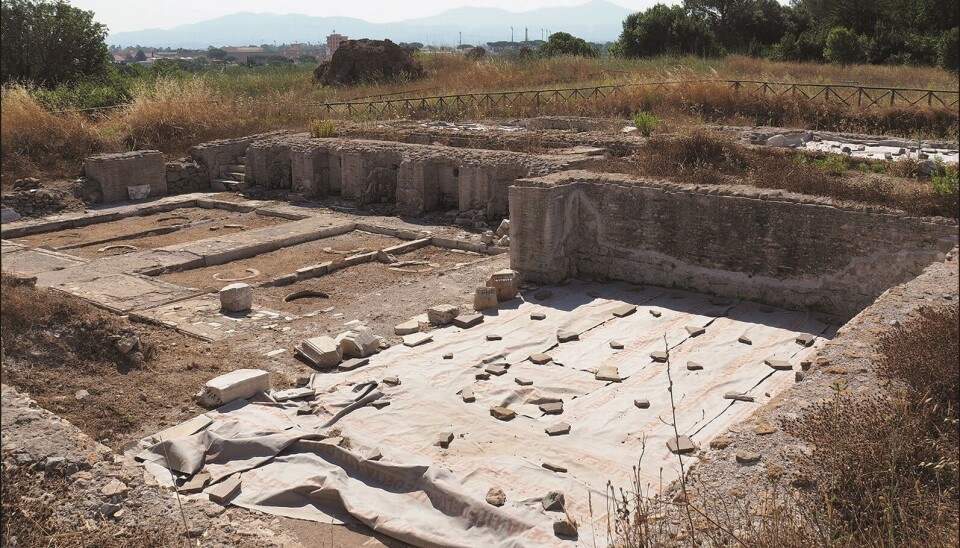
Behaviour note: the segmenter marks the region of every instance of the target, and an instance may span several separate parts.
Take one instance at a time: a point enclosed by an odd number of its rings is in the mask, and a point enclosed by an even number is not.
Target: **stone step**
[[[229,179],[213,179],[211,182],[211,189],[218,191],[243,191],[246,187],[246,183],[242,181],[238,181]]]
[[[244,156],[240,157],[237,157],[237,163],[241,165],[245,165],[246,158]]]
[[[241,182],[245,182],[245,173],[241,172],[227,172],[224,178],[227,179],[236,181]]]
[[[228,165],[223,168],[223,171],[230,173],[230,172],[245,173],[245,167],[244,163],[239,165]]]

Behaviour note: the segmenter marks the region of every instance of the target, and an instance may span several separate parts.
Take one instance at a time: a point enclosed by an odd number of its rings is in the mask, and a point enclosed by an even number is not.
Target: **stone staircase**
[[[226,165],[220,168],[221,178],[211,180],[211,187],[215,190],[241,191],[246,188],[245,175],[246,177],[245,162],[245,157],[238,157],[235,164]]]

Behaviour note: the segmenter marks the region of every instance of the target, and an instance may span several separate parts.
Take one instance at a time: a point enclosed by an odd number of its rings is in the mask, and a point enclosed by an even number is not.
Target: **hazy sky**
[[[433,15],[449,9],[462,6],[495,7],[517,12],[528,11],[543,7],[581,5],[589,0],[358,0],[96,0],[69,0],[74,7],[95,11],[95,20],[107,25],[111,33],[154,28],[170,28],[183,24],[201,21],[237,12],[295,13],[316,16],[334,16],[353,17],[376,23],[382,23]],[[611,0],[616,4],[639,11],[656,4],[658,0]],[[659,0],[660,3],[675,4],[681,0]]]

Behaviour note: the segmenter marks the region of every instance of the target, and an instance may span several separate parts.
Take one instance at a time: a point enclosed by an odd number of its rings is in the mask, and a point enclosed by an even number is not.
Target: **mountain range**
[[[591,42],[604,42],[616,40],[622,28],[622,22],[631,10],[604,0],[594,0],[580,6],[544,8],[523,12],[512,12],[496,8],[462,7],[448,10],[437,15],[391,23],[370,23],[360,19],[345,17],[320,17],[297,14],[254,13],[242,12],[167,29],[157,28],[115,33],[108,36],[107,44],[127,47],[135,45],[195,49],[199,48],[291,43],[323,43],[327,35],[336,32],[352,38],[390,39],[396,42],[418,42],[429,45],[483,44],[487,42],[525,39],[525,29],[530,40],[545,38],[549,33],[563,31]]]

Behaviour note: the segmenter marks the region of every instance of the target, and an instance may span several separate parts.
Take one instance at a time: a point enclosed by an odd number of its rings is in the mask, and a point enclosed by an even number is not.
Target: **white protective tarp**
[[[669,346],[678,430],[702,446],[795,381],[792,371],[775,371],[763,363],[766,358],[789,360],[797,368],[833,330],[807,313],[779,310],[748,302],[724,302],[702,295],[651,287],[577,282],[551,289],[553,296],[543,301],[512,301],[486,312],[485,322],[467,330],[449,327],[433,331],[434,341],[417,347],[395,346],[371,358],[369,364],[351,371],[314,375],[316,414],[297,416],[298,402],[250,402],[211,412],[212,424],[199,433],[163,442],[139,455],[145,460],[164,464],[164,450],[184,473],[201,461],[216,481],[239,472],[243,486],[233,504],[293,518],[332,522],[358,520],[383,533],[418,546],[558,546],[606,544],[606,484],[628,488],[639,460],[640,481],[656,488],[677,478],[678,460],[665,446],[673,431],[665,364],[653,362],[649,353]],[[564,514],[544,511],[539,501],[552,489],[565,492],[567,512],[580,523],[580,539],[560,539],[553,534],[552,523]],[[474,376],[492,362],[511,364],[506,374],[479,381]],[[618,367],[622,383],[597,381],[593,372],[602,365]],[[483,501],[488,488],[496,486],[506,491],[507,504],[499,509]],[[543,415],[537,404],[559,398],[565,403],[562,415]],[[508,422],[496,420],[488,411],[496,405],[514,409],[518,417]],[[569,435],[549,437],[543,429],[562,420],[572,426]],[[756,403],[733,402],[722,397],[730,391],[754,395]],[[639,305],[635,313],[618,319],[611,311],[624,303]],[[818,335],[817,344],[808,348],[794,342],[799,332]],[[559,344],[556,335],[559,330],[580,332],[580,340]],[[549,353],[555,361],[536,366],[527,359],[532,353]],[[436,444],[441,431],[456,435],[447,449]],[[347,448],[323,441],[324,434],[349,439]],[[477,400],[466,404],[457,393],[471,387]],[[558,474],[541,466],[548,461],[568,470]],[[691,338],[686,326],[706,327],[703,334]],[[389,375],[401,379],[399,387],[378,382]],[[688,360],[702,364],[702,371],[687,370]],[[651,407],[638,409],[635,399],[648,399]],[[533,381],[530,386],[519,386],[516,376]],[[544,312],[544,320],[532,320],[531,312]],[[610,347],[612,339],[624,345],[620,351]],[[379,452],[383,458],[376,462],[365,458]],[[487,334],[500,335],[500,340],[487,341]],[[753,344],[737,342],[745,334]]]

